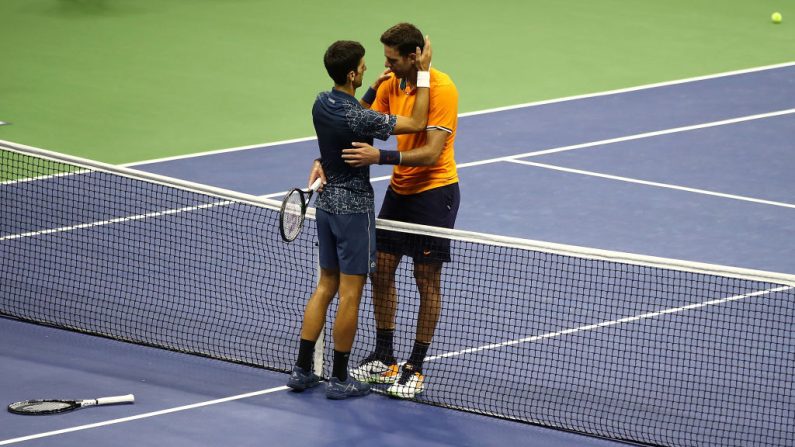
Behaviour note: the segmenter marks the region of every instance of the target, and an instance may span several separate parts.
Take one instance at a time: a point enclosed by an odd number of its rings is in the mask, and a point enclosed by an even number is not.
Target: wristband
[[[418,71],[417,74],[417,84],[416,84],[418,88],[429,88],[430,86],[430,72],[428,71]]]
[[[382,165],[388,164],[389,165],[399,165],[402,159],[402,156],[399,151],[395,151],[379,150],[379,164]]]
[[[362,101],[372,105],[376,97],[376,90],[371,87],[370,86],[364,95],[363,94]]]

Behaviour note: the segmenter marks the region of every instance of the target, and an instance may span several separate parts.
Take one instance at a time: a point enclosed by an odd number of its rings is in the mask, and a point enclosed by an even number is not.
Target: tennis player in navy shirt
[[[335,86],[317,96],[312,111],[313,120],[321,156],[318,160],[327,178],[315,204],[319,247],[320,277],[316,288],[305,308],[298,357],[287,385],[298,392],[319,384],[320,378],[311,371],[315,344],[323,327],[328,307],[334,296],[339,292],[339,304],[333,330],[334,348],[333,371],[326,390],[329,399],[341,399],[368,394],[371,386],[347,376],[348,360],[358,324],[358,310],[363,288],[368,274],[374,272],[376,264],[374,194],[370,181],[369,166],[352,167],[342,159],[342,150],[350,147],[353,142],[373,143],[373,138],[385,140],[392,134],[425,132],[429,100],[429,71],[431,59],[430,42],[426,39],[424,51],[417,49],[412,57],[419,71],[428,82],[418,82],[417,98],[410,117],[383,114],[366,108],[354,97],[355,91],[361,84],[366,67],[364,57],[365,51],[361,44],[351,41],[337,41],[330,46],[324,56],[324,65]],[[400,164],[400,155],[398,151],[380,150],[379,164]],[[368,104],[372,103],[371,90],[361,99]],[[391,75],[388,70],[381,74],[382,79]]]

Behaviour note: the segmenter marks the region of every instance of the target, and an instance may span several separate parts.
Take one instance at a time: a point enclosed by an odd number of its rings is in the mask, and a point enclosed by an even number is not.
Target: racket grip
[[[318,189],[321,185],[321,180],[322,179],[318,178],[312,184],[310,187],[310,190],[313,191],[317,191]]]
[[[127,394],[129,395],[115,396],[105,397],[96,399],[98,405],[104,405],[126,403],[134,403],[134,394]]]

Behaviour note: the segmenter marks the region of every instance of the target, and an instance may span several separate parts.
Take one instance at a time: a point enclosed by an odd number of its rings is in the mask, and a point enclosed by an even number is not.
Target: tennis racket
[[[62,413],[85,407],[127,403],[134,403],[134,395],[128,394],[129,395],[105,397],[93,399],[81,400],[53,400],[49,399],[41,400],[29,400],[13,403],[8,406],[8,411],[16,414],[31,415],[44,415]]]
[[[313,193],[321,186],[321,181],[319,177],[307,190],[294,188],[289,191],[282,202],[279,219],[279,227],[281,235],[284,241],[289,242],[295,240],[302,230],[308,205]]]

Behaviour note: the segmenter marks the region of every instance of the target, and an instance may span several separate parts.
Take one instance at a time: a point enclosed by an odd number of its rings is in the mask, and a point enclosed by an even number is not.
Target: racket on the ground
[[[43,415],[61,413],[66,412],[85,407],[129,403],[134,403],[134,395],[130,394],[129,395],[105,397],[93,399],[81,400],[64,400],[52,399],[30,400],[12,403],[8,407],[8,411],[16,414],[31,415]]]
[[[284,241],[289,242],[295,240],[302,230],[308,205],[313,193],[321,186],[321,180],[318,178],[307,190],[294,188],[289,191],[282,202],[279,219],[279,227],[281,235]]]

